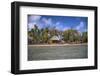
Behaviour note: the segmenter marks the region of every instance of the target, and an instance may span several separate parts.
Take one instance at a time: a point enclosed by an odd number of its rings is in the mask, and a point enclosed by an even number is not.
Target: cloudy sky
[[[28,15],[28,26],[29,30],[33,28],[34,28],[35,23],[37,25],[39,29],[49,27],[50,28],[54,28],[61,31],[67,30],[71,28],[75,29],[81,32],[87,31],[88,19],[87,17],[79,17],[75,16],[77,17],[69,16],[52,16],[48,15],[50,16],[46,15]]]

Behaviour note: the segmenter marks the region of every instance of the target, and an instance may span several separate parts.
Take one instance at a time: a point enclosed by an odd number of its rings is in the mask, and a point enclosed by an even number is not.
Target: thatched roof
[[[50,40],[58,40],[59,42],[60,38],[57,36],[53,36]]]

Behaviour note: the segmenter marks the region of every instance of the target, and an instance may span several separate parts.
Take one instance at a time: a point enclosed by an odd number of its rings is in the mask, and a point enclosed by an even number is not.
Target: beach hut
[[[61,42],[61,41],[60,37],[56,36],[54,36],[50,38],[51,43],[57,43]]]

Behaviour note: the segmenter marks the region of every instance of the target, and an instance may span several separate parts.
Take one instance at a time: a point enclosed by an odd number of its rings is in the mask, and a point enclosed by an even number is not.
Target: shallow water
[[[88,58],[88,54],[87,45],[72,45],[68,46],[28,46],[28,61],[37,60],[51,60],[66,59],[75,59]]]

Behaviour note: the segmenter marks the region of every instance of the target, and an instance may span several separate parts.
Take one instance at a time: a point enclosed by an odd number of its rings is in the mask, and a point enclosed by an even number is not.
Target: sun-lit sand
[[[65,43],[67,44],[39,44],[27,45],[30,46],[65,46],[78,45],[87,45],[87,43],[77,44],[69,44]]]

